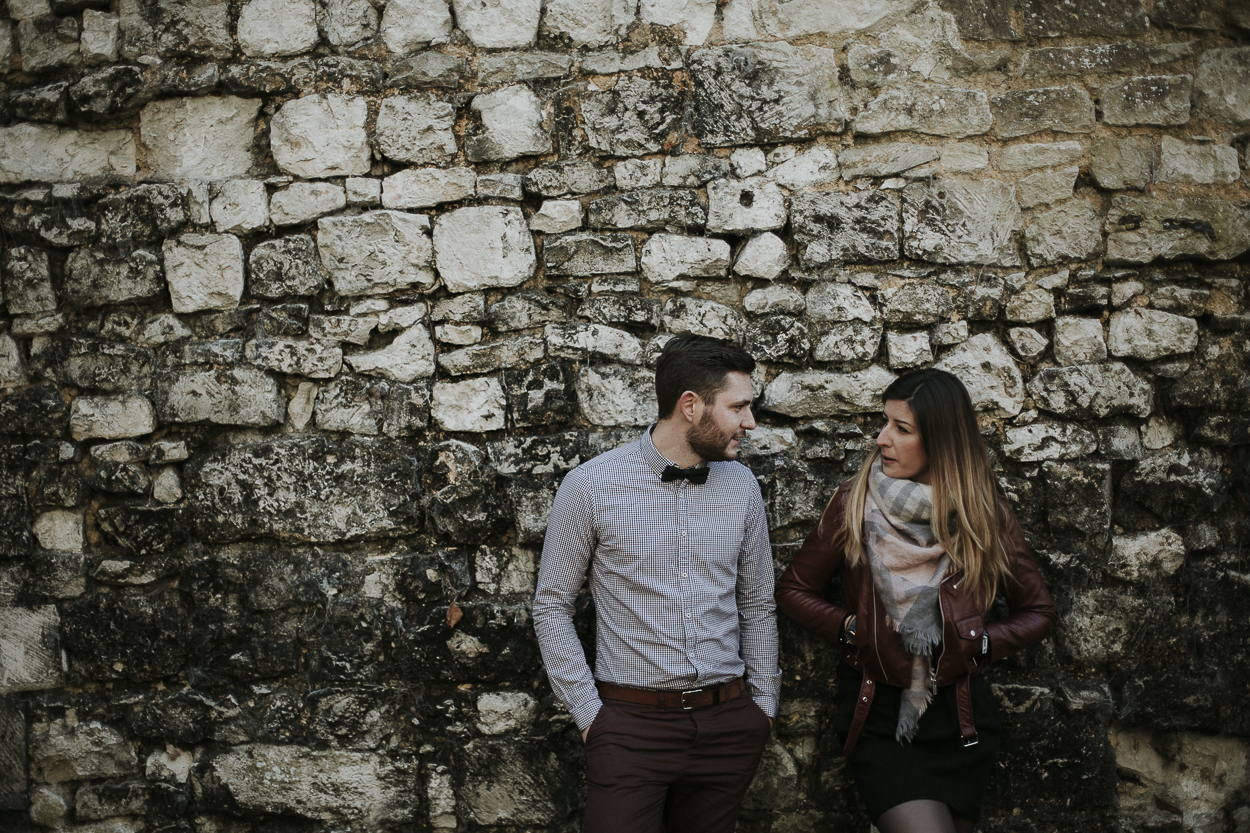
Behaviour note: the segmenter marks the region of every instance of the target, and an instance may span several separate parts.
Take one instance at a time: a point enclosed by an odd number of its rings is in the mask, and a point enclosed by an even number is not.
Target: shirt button
[[[687,532],[683,530],[680,534],[682,537],[686,537],[687,536]]]
[[[686,572],[682,572],[681,575],[683,578],[688,577],[688,573]]]
[[[688,619],[691,618],[691,614],[687,613],[684,615],[686,616],[684,617]]]

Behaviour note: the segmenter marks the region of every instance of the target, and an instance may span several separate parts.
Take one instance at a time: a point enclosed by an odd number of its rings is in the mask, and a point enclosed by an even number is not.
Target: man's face
[[[750,376],[739,372],[731,372],[726,375],[726,386],[716,395],[711,403],[701,399],[697,402],[697,418],[687,434],[687,441],[692,451],[707,462],[735,460],[739,452],[739,440],[756,425],[751,408],[753,400],[753,389]]]

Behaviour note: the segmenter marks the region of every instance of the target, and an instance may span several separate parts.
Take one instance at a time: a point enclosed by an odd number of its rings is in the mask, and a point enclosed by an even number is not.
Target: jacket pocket
[[[956,626],[956,630],[961,640],[979,640],[984,632],[985,624],[983,615],[973,615],[957,621]]]

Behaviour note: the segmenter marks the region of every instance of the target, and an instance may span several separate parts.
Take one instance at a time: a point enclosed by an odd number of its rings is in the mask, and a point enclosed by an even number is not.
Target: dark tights
[[[878,817],[874,825],[880,833],[972,833],[976,823],[968,819],[955,815],[946,803],[935,800],[913,800],[894,806]]]

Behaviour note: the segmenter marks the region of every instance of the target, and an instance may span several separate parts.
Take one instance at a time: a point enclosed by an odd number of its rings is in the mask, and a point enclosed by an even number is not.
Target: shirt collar
[[[644,432],[640,440],[643,458],[654,472],[658,480],[666,467],[671,465],[680,468],[682,468],[663,456],[654,445],[652,437],[652,432],[657,423],[653,422]],[[706,466],[708,464],[704,463],[700,465]]]

